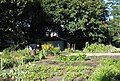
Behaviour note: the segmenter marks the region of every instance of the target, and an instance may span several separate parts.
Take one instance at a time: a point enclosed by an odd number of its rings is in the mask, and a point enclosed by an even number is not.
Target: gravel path
[[[86,54],[87,56],[120,56],[120,53],[83,53],[83,54]],[[78,55],[78,53],[71,53],[70,55]],[[81,53],[82,54],[82,53]]]
[[[84,53],[88,56],[120,56],[120,53]]]

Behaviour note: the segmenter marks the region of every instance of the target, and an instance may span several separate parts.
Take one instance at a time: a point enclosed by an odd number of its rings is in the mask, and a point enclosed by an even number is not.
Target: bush
[[[16,58],[14,58],[12,54],[10,53],[12,52],[7,52],[9,53],[3,53],[0,57],[1,69],[6,69],[11,68],[17,65],[18,64]]]
[[[48,51],[53,49],[54,47],[52,44],[48,43],[47,44],[43,44],[42,46],[42,50],[47,50]]]
[[[57,59],[57,60],[62,61],[78,61],[85,60],[86,56],[85,54],[79,54],[78,56],[76,55],[77,56],[74,55],[70,56],[60,55]]]
[[[60,48],[56,47],[55,47],[50,51],[55,55],[59,55],[61,51]]]
[[[46,55],[45,52],[46,51],[41,50],[40,52],[39,50],[38,57],[40,59],[44,59]]]
[[[1,60],[1,66],[2,64],[1,69],[5,69],[12,68],[12,67],[17,65],[17,63],[14,59],[13,61],[13,58],[9,59],[6,58],[2,59]]]
[[[3,69],[5,69],[20,65],[24,64],[25,63],[36,61],[40,60],[41,58],[40,59],[39,54],[34,57],[32,57],[29,53],[29,49],[27,48],[23,49],[25,50],[20,50],[8,52],[8,51],[3,52],[3,53],[0,57],[2,68]],[[42,56],[42,58],[43,58],[43,57]]]
[[[9,52],[8,50],[4,50],[3,54],[0,56],[0,60],[2,64],[1,63],[2,67],[0,68],[5,69],[10,68],[16,66],[28,63],[29,62],[37,61],[46,58],[44,57],[48,55],[48,53],[55,55],[61,54],[60,53],[60,49],[58,48],[53,48],[49,50],[48,49],[44,49],[40,51],[39,50],[35,56],[31,56],[29,52],[29,49],[27,48],[23,49],[25,50],[21,50],[13,51]]]
[[[12,45],[9,47],[4,49],[3,52],[4,53],[8,53],[12,51],[15,51],[16,45]]]
[[[117,53],[118,52],[119,53],[120,52],[120,48],[117,48],[111,45],[98,44],[96,43],[94,44],[90,44],[92,45],[86,44],[86,45],[84,49],[83,48],[83,52],[89,52],[94,53],[92,52],[97,53],[109,53],[109,52],[113,53]]]
[[[47,55],[45,56],[50,55],[59,55],[61,51],[60,48],[56,47],[55,48],[52,44],[48,43],[47,44],[43,44],[42,47],[42,52],[46,53],[43,55]]]
[[[96,68],[96,69],[92,75],[89,79],[89,81],[120,81],[120,67],[119,69],[120,65],[120,60],[106,60],[97,67],[99,68]]]

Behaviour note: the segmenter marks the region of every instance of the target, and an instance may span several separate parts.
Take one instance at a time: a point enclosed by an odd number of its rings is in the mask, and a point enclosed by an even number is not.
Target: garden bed
[[[27,81],[29,80],[34,81],[62,81],[60,80],[69,81],[88,81],[89,77],[93,74],[95,69],[98,68],[99,65],[103,59],[120,59],[120,56],[90,56],[85,59],[86,60],[80,61],[64,61],[62,62],[55,59],[57,57],[50,57],[46,59],[39,61],[26,64],[25,64],[21,66],[16,67],[11,70],[11,72],[6,73],[6,77],[10,76],[9,77],[8,79],[12,78],[11,81],[18,80],[24,79],[22,80]],[[1,81],[6,81],[5,80],[5,79],[3,80],[1,77]],[[0,75],[4,75],[2,74],[0,74]]]
[[[99,76],[99,78],[104,78],[102,74],[104,74],[99,72],[100,75],[95,74],[98,73],[95,71],[99,71],[99,67],[101,70],[101,67],[104,68],[100,71],[104,71],[105,70],[106,73],[105,74],[107,75],[107,67],[109,67],[110,66],[116,69],[117,67],[118,71],[116,72],[115,70],[115,73],[120,73],[118,68],[120,67],[120,53],[92,53],[82,52],[78,50],[76,50],[68,49],[63,52],[62,52],[57,48],[52,48],[52,50],[50,46],[50,50],[42,49],[44,50],[37,51],[36,55],[32,56],[30,54],[27,48],[23,50],[14,51],[8,52],[9,51],[4,51],[2,55],[0,55],[1,65],[2,67],[0,73],[0,81],[40,81],[107,81],[105,80],[97,80],[94,78],[92,77],[96,77]],[[114,79],[113,77],[115,76],[116,78],[116,75],[115,75],[111,78]],[[111,71],[114,73],[114,70]],[[103,61],[105,61],[105,64],[104,63]],[[112,66],[113,64],[115,67]],[[106,61],[109,60],[111,61]],[[11,66],[12,64],[12,68]],[[109,69],[111,69],[110,67]],[[118,74],[117,76],[119,76]],[[110,62],[112,63],[109,63]],[[106,67],[105,65],[106,64]],[[103,65],[103,67],[102,66]]]

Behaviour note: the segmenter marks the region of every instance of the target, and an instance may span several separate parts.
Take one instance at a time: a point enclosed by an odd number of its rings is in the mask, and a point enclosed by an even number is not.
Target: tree
[[[8,45],[10,44],[6,44],[9,42],[18,45],[16,44],[22,43],[27,41],[27,43],[31,43],[29,42],[34,41],[34,44],[37,38],[41,38],[45,37],[46,26],[49,24],[46,25],[46,23],[49,23],[49,18],[43,10],[42,6],[41,5],[40,1],[34,0],[1,0],[0,3],[0,33],[1,34],[0,37],[0,47],[3,46]]]
[[[1,0],[0,3],[0,18],[1,16],[0,24],[0,28],[1,34],[4,34],[1,37],[2,41],[6,40],[10,40],[14,41],[14,44],[18,44],[25,41],[29,42],[46,37],[46,32],[51,29],[55,30],[55,29],[59,30],[59,36],[64,38],[68,40],[69,42],[74,43],[79,43],[79,41],[83,41],[81,43],[84,41],[93,42],[104,42],[108,41],[106,40],[108,36],[106,33],[108,32],[106,23],[105,23],[107,12],[106,7],[103,1],[101,0]]]
[[[120,0],[109,0],[108,3],[110,10],[110,16],[114,17],[111,19],[110,18],[109,24],[109,28],[111,32],[112,38],[113,36],[113,41],[116,42],[120,42]]]
[[[12,0],[1,0],[0,3],[0,19],[1,17],[0,22],[0,28],[2,33],[1,37],[3,42],[4,41],[8,40],[7,41],[9,40],[10,41],[14,40],[15,42],[16,43],[20,41],[24,41],[22,39],[24,38],[20,38],[24,35],[22,29],[23,28],[18,27],[20,22],[19,23],[20,18],[19,20],[19,15],[21,14],[24,7],[26,3],[26,1]]]
[[[109,36],[106,33],[108,32],[107,25],[105,22],[106,21],[106,17],[108,12],[107,13],[106,7],[103,1],[99,0],[93,0],[95,1],[91,0],[42,0],[42,4],[44,8],[44,10],[51,18],[52,16],[53,21],[58,24],[62,26],[63,30],[64,29],[70,30],[69,31],[72,35],[73,36],[76,31],[80,31],[81,33],[77,35],[80,35],[88,40],[88,38],[90,43],[90,41],[99,42],[105,42],[106,40],[106,36]]]
[[[21,36],[19,37],[25,36],[28,40],[31,36],[31,40],[33,36],[31,35],[35,34],[35,31],[39,31],[38,29],[41,29],[40,31],[43,31],[42,28],[41,28],[45,23],[49,22],[49,18],[43,10],[43,9],[40,2],[35,0],[1,0],[0,7],[0,28],[4,35],[2,35],[7,37],[4,38],[3,36],[3,39],[8,38],[17,37]],[[15,38],[18,39],[19,42],[20,40],[19,38]],[[6,33],[7,35],[4,34]],[[14,35],[16,36],[13,36]]]

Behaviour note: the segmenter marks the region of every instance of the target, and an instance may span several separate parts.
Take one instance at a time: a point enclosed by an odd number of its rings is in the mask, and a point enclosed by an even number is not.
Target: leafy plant
[[[0,71],[0,77],[4,78],[2,79],[7,79],[9,76],[9,71],[5,70],[1,70],[3,71]]]
[[[48,43],[47,44],[43,44],[42,47],[43,50],[48,50],[46,51],[51,50],[54,48],[52,44]]]
[[[85,78],[87,76],[85,75],[84,74],[84,70],[87,68],[91,68],[87,66],[82,66],[82,67],[78,65],[77,66],[73,66],[68,63],[68,65],[67,66],[61,65],[60,66],[58,65],[54,66],[56,65],[40,65],[32,63],[27,63],[29,64],[21,65],[19,66],[7,71],[8,70],[1,71],[0,76],[1,77],[6,78],[11,77],[9,78],[14,78],[14,80],[21,80],[26,81],[33,80],[31,81],[36,80],[38,80],[45,81],[50,78],[53,78],[55,76],[60,76],[63,80],[68,81],[70,81],[75,80],[73,79],[79,76],[81,76],[82,78],[83,74]]]
[[[15,57],[14,59],[10,54],[2,54],[0,58],[1,60],[1,69],[5,69],[12,68],[12,67],[17,65],[18,64],[16,60],[15,61]]]
[[[52,44],[48,43],[47,44],[43,44],[42,47],[42,48],[41,52],[45,54],[43,55],[47,55],[45,56],[50,55],[59,55],[61,51],[60,48],[56,47],[55,48]]]
[[[78,61],[85,60],[86,56],[85,54],[78,54],[80,55],[75,55],[77,56],[73,55],[69,56],[61,55],[57,58],[57,60],[62,61]]]
[[[55,55],[59,55],[61,51],[60,48],[56,47],[55,47],[50,51]]]
[[[34,57],[29,54],[29,49],[27,48],[23,49],[25,50],[20,50],[8,52],[4,52],[0,57],[1,61],[1,65],[2,67],[0,68],[5,69],[10,68],[16,66],[21,65],[25,63],[36,61],[37,61],[45,57],[43,54],[43,56],[39,56],[41,55],[39,54]]]
[[[15,51],[16,45],[11,45],[11,46],[3,50],[3,53],[12,52],[10,51]]]
[[[6,69],[11,68],[17,65],[17,62],[15,60],[11,59],[8,59],[4,58],[6,59],[1,59],[1,69]]]
[[[119,69],[120,65],[120,60],[104,60],[98,67],[97,69],[96,67],[96,69],[92,75],[89,79],[89,81],[120,81],[120,67]]]
[[[43,50],[39,51],[39,54],[37,55],[39,59],[44,59],[46,55],[44,51],[45,50]]]

